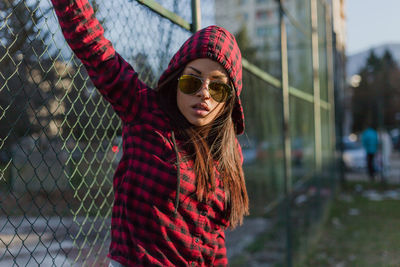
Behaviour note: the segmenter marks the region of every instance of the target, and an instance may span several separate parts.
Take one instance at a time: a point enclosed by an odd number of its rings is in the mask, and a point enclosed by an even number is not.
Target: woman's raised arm
[[[87,0],[51,0],[60,24],[62,31],[67,42],[75,54],[85,66],[91,79],[100,92],[111,104],[122,120],[126,122],[131,120],[136,116],[139,111],[139,102],[143,100],[142,96],[147,89],[147,86],[139,80],[138,76],[130,64],[125,61],[114,49],[110,41],[103,36],[104,30],[99,21],[95,18],[93,9]]]

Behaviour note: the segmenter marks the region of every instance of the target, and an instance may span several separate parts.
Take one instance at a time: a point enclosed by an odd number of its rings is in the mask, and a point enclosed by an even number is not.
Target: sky
[[[346,0],[347,26],[347,54],[350,55],[367,49],[376,46],[387,43],[400,43],[400,0]]]

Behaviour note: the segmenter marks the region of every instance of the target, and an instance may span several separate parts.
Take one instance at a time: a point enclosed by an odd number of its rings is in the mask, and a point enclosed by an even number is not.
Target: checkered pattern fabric
[[[227,266],[224,229],[228,226],[224,189],[217,171],[216,192],[205,202],[198,202],[196,195],[196,185],[192,162],[181,149],[184,140],[175,139],[173,130],[164,112],[157,102],[155,92],[138,79],[138,74],[113,48],[111,43],[103,37],[103,29],[95,17],[92,9],[87,0],[52,0],[57,15],[65,38],[72,49],[85,66],[91,79],[100,92],[110,103],[123,122],[123,155],[115,174],[113,183],[115,199],[112,212],[110,258],[126,266]],[[241,75],[240,54],[232,35],[221,28],[210,27],[194,35],[174,57],[168,69],[160,79],[165,79],[173,70],[192,59],[207,56],[216,60],[225,66],[239,95],[241,88]],[[236,104],[237,132],[243,131],[243,122],[240,101]],[[178,196],[179,206],[174,202]],[[202,39],[209,39],[208,44]]]

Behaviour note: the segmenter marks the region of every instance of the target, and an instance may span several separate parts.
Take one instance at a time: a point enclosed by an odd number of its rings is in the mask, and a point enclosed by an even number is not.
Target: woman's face
[[[187,64],[183,72],[183,75],[192,75],[204,79],[201,87],[195,94],[186,94],[177,89],[177,105],[179,110],[190,123],[196,126],[203,126],[212,122],[218,115],[225,105],[225,103],[218,102],[211,97],[208,88],[208,84],[213,81],[229,84],[229,79],[227,73],[223,67],[217,62],[207,58],[200,58],[202,59],[197,59]]]

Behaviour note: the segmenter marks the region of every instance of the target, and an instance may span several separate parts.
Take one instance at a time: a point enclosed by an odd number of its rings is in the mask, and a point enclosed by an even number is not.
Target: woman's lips
[[[193,104],[192,108],[197,109],[208,111],[210,111],[210,109],[207,104],[203,103],[199,103],[194,105]]]
[[[210,110],[210,109],[207,104],[203,103],[199,103],[192,106],[192,107],[195,113],[196,114],[202,116],[204,116],[208,114]]]

